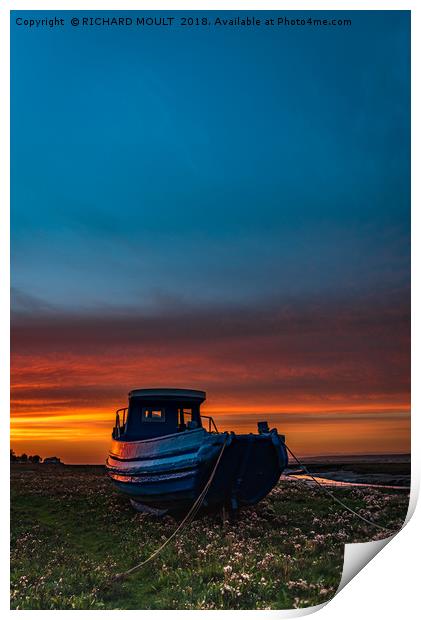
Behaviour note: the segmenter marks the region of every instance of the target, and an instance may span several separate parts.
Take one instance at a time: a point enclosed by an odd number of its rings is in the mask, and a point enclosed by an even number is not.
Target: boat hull
[[[234,509],[240,506],[255,504],[268,494],[275,485],[288,462],[284,439],[274,430],[267,433],[242,435],[223,433],[210,433],[201,428],[181,433],[140,441],[114,440],[106,464],[107,471],[117,488],[131,498],[135,506],[145,506],[154,511],[166,511],[175,513],[188,508],[204,489],[224,444],[225,448],[206,496],[203,505],[210,507],[227,505]]]

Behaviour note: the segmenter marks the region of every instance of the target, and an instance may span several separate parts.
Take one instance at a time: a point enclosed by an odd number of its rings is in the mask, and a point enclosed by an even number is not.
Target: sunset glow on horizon
[[[245,311],[223,311],[223,323],[220,310],[197,309],[192,313],[146,316],[133,313],[113,317],[72,316],[51,311],[38,312],[37,317],[16,313],[13,329],[14,354],[12,360],[12,446],[16,452],[37,453],[44,457],[55,453],[68,463],[103,463],[106,456],[116,409],[127,405],[127,392],[137,387],[184,387],[207,390],[207,399],[201,410],[214,417],[219,429],[255,433],[257,421],[263,419],[286,435],[291,448],[303,455],[330,454],[409,453],[409,325],[405,311],[396,306],[393,313],[378,304],[371,312],[368,301],[363,312],[359,306],[349,304],[345,315],[328,306],[302,310],[279,306]],[[180,344],[190,353],[183,358],[180,354]],[[322,327],[329,323],[329,335]]]
[[[219,431],[233,431],[239,433],[257,432],[257,421],[264,419],[268,421],[271,428],[276,427],[280,433],[285,434],[288,445],[300,456],[334,455],[395,454],[410,452],[410,441],[409,430],[410,420],[409,411],[406,407],[386,413],[376,409],[374,417],[372,412],[364,411],[362,416],[353,412],[346,414],[346,421],[343,415],[334,412],[330,415],[314,412],[310,414],[300,413],[298,421],[290,412],[274,413],[263,411],[250,414],[239,411],[235,414],[226,414],[221,410],[214,410],[204,407],[202,413],[213,416]],[[18,454],[38,454],[44,457],[57,455],[67,464],[87,463],[104,464],[111,441],[111,431],[115,418],[114,412],[111,408],[109,413],[85,410],[76,414],[70,413],[50,416],[47,420],[43,415],[12,418],[11,431],[11,448]]]

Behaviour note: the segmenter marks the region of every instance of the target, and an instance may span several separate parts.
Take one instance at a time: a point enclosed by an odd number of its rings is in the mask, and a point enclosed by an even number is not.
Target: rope
[[[348,511],[366,523],[379,529],[386,532],[393,533],[393,531],[377,523],[366,518],[348,506],[338,498],[332,493],[316,479],[302,462],[296,456],[289,447],[285,444],[287,450],[296,461],[312,479],[323,491],[326,494]],[[300,482],[302,481],[305,485],[305,481],[297,478]]]
[[[228,438],[228,434],[226,434],[219,454],[209,478],[204,488],[193,504],[186,516],[176,529],[148,558],[124,572],[118,573],[114,576],[114,580],[117,581],[121,580],[143,567],[156,557],[182,529],[186,525],[193,520],[201,506],[212,482],[225,449]]]
[[[228,434],[226,434],[219,454],[209,478],[203,489],[182,521],[174,531],[148,558],[129,569],[121,573],[117,573],[114,577],[114,581],[122,580],[129,575],[136,572],[154,559],[171,541],[178,533],[194,519],[204,500],[215,475],[225,449],[228,438]],[[333,494],[315,478],[307,468],[292,451],[289,447],[285,444],[287,450],[295,460],[322,491],[348,511],[361,520],[368,524],[386,532],[393,533],[391,530],[366,518],[347,505]]]

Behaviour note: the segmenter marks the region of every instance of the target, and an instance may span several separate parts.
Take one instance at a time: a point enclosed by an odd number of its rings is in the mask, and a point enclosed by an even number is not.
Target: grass
[[[293,480],[281,481],[268,497],[257,506],[242,510],[236,520],[223,526],[219,514],[205,515],[193,523],[152,562],[123,582],[113,581],[113,576],[148,557],[178,525],[171,517],[158,518],[134,512],[127,499],[116,492],[101,467],[44,466],[16,465],[11,468],[12,527],[11,536],[11,609],[281,609],[316,605],[333,597],[341,578],[344,543],[360,542],[382,538],[384,534],[357,519],[328,498],[318,489]],[[402,491],[334,488],[334,493],[361,514],[396,531],[401,527],[407,511],[408,495]]]

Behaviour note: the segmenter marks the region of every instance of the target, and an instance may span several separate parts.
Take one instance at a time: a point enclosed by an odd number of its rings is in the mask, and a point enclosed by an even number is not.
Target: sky
[[[202,411],[213,415],[220,429],[250,432],[261,418],[285,434],[292,449],[302,455],[409,452],[410,356],[410,12],[346,12],[353,25],[349,27],[71,27],[69,16],[112,16],[112,12],[13,12],[11,27],[11,75],[12,409],[11,438],[14,451],[60,456],[67,462],[104,462],[116,408],[126,405],[128,391],[136,387],[182,387],[204,389],[209,395]],[[15,18],[55,16],[67,18],[65,27],[31,29],[16,25]],[[345,12],[321,13],[322,17],[345,17]],[[218,12],[195,12],[213,19]],[[136,18],[141,13],[115,13]]]

